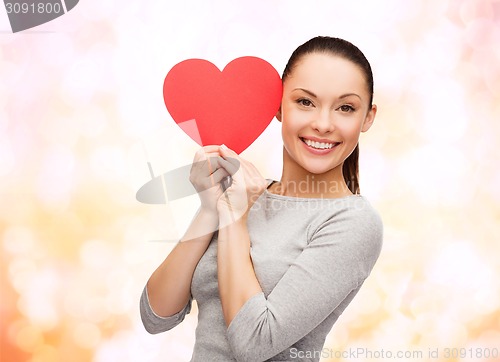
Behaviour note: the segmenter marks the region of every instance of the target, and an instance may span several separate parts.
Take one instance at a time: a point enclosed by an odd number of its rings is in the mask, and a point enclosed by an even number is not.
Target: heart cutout
[[[239,154],[247,148],[262,134],[278,111],[282,95],[282,87],[281,78],[273,66],[266,61],[257,57],[245,56],[233,60],[221,71],[211,62],[201,59],[189,59],[176,64],[168,73],[164,81],[163,94],[166,107],[173,119],[184,132],[201,146],[224,144]]]

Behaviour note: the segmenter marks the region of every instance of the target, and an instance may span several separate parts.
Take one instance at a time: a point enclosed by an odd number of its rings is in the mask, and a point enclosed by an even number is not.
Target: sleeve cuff
[[[185,315],[190,313],[191,309],[192,301],[192,297],[188,302],[184,308],[172,316],[164,317],[157,315],[153,310],[150,304],[147,291],[147,284],[143,290],[141,298],[140,305],[141,318],[146,329],[149,333],[154,334],[169,330],[173,328],[177,325],[182,322],[185,317]]]

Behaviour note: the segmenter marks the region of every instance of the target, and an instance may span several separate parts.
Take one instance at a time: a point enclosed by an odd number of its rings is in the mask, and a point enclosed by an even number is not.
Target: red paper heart
[[[189,59],[176,64],[168,73],[164,81],[163,94],[166,107],[171,116],[183,131],[201,146],[226,144],[230,148],[239,154],[255,141],[266,128],[276,114],[280,105],[282,93],[282,83],[279,75],[272,65],[261,58],[246,56],[231,61],[222,72],[211,62],[201,59]]]

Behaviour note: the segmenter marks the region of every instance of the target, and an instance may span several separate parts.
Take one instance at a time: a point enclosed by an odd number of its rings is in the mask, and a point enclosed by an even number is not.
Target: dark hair
[[[350,61],[359,66],[364,74],[370,98],[369,101],[369,106],[371,109],[373,98],[373,90],[374,86],[372,70],[368,61],[362,52],[353,44],[343,39],[325,36],[318,36],[311,39],[297,48],[292,54],[284,70],[282,77],[283,82],[288,77],[299,60],[304,56],[311,53],[327,53],[338,56]],[[344,162],[342,169],[344,179],[348,187],[353,194],[360,194],[359,179],[359,166],[358,162],[359,152],[359,142],[353,151]]]

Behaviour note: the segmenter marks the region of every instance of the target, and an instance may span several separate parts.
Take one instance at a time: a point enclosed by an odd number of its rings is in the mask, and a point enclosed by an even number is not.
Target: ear
[[[278,110],[276,115],[275,116],[279,122],[283,121],[281,119],[281,104],[280,107]]]
[[[362,127],[361,132],[365,132],[369,130],[369,129],[372,125],[374,121],[377,110],[377,106],[374,104],[373,104],[371,109],[368,112],[363,123]]]

